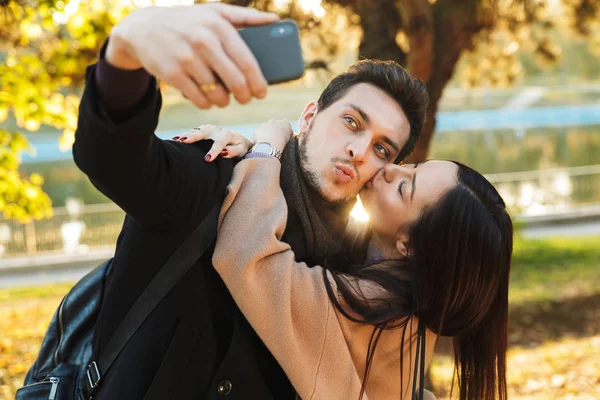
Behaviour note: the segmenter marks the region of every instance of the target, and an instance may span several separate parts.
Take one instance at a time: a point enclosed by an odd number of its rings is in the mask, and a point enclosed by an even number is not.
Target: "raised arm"
[[[229,101],[229,91],[240,103],[247,103],[253,97],[263,97],[266,93],[266,84],[256,61],[235,30],[236,25],[253,25],[275,21],[276,16],[250,9],[219,4],[210,4],[189,7],[169,8],[148,8],[135,11],[114,28],[99,64],[88,69],[86,84],[80,107],[79,120],[73,152],[76,163],[99,189],[143,225],[159,228],[175,227],[190,217],[189,213],[198,210],[208,210],[217,199],[219,187],[231,171],[231,160],[220,160],[215,163],[205,163],[203,159],[210,147],[210,143],[201,143],[191,146],[159,140],[154,134],[161,106],[161,97],[154,78],[150,78],[148,73],[182,91],[184,95],[200,108],[209,108],[214,104],[225,106]],[[138,82],[125,97],[116,85],[128,77]],[[222,83],[217,83],[217,75]]]
[[[95,186],[141,224],[152,228],[163,229],[180,226],[180,222],[190,218],[190,210],[209,210],[217,200],[219,186],[227,181],[232,167],[231,160],[220,160],[215,163],[204,163],[203,156],[210,146],[208,142],[191,146],[159,139],[154,135],[161,104],[161,97],[154,80],[141,100],[123,121],[116,122],[108,116],[101,104],[95,78],[95,65],[88,69],[87,82],[80,106],[79,119],[73,151],[74,160],[78,166],[90,179]]]
[[[220,216],[217,243],[213,258],[213,264],[223,279],[241,310],[283,368],[302,399],[323,398],[312,395],[327,389],[339,394],[338,398],[353,398],[360,390],[360,379],[353,366],[352,359],[333,308],[327,296],[320,267],[309,268],[303,263],[296,263],[289,245],[280,241],[286,225],[287,207],[279,185],[280,163],[277,159],[248,159],[240,162],[234,169],[234,176]]]
[[[280,364],[302,399],[324,399],[333,398],[358,399],[373,326],[353,323],[337,311],[330,301],[323,280],[323,269],[318,266],[310,268],[304,263],[297,263],[289,245],[281,241],[287,218],[287,204],[279,186],[280,164],[276,159],[252,159],[241,161],[235,168],[228,195],[221,211],[217,243],[213,258],[213,264],[223,279],[240,309]],[[400,348],[402,335],[400,330],[386,330],[381,337],[375,355],[364,399],[379,399],[400,398]],[[410,399],[411,375],[415,348],[411,341],[411,332],[417,331],[415,322],[406,333],[404,361],[402,373],[403,398]],[[428,360],[432,354],[436,335],[428,332]]]

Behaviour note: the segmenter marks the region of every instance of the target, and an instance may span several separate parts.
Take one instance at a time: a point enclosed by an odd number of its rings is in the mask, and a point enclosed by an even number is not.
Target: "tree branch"
[[[228,4],[233,5],[247,7],[252,3],[252,0],[226,0],[222,2],[224,2]]]
[[[402,23],[394,0],[329,0],[329,2],[348,7],[356,14],[360,17],[360,23],[363,34],[359,48],[359,58],[375,58],[385,60],[392,60],[404,65],[406,64],[406,55],[396,42],[396,36],[402,27]]]
[[[427,82],[429,97],[429,106],[427,112],[427,118],[416,146],[408,161],[422,161],[427,158],[430,144],[435,129],[438,104],[446,85],[452,77],[457,63],[462,52],[471,45],[473,37],[485,26],[478,21],[479,13],[477,0],[464,1],[459,8],[456,4],[456,0],[438,0],[433,6],[433,23],[435,27],[431,65],[436,67],[431,72],[430,76]]]

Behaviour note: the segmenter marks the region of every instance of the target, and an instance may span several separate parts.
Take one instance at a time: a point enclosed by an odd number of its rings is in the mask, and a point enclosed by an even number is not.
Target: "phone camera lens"
[[[293,32],[293,31],[289,25],[281,25],[276,27],[275,27],[270,31],[271,36],[277,38],[286,36]]]

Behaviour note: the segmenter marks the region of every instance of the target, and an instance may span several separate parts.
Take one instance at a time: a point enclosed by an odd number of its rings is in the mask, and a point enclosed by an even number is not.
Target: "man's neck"
[[[283,238],[289,243],[296,254],[298,260],[304,260],[309,259],[315,263],[322,263],[332,256],[339,254],[343,250],[342,241],[348,219],[350,208],[334,206],[328,203],[308,185],[301,170],[297,141],[291,140],[285,150],[282,159],[281,186],[289,207],[288,216],[288,224]]]

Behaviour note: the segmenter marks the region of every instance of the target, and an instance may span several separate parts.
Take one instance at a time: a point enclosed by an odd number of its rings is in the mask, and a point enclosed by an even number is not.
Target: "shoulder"
[[[213,140],[204,140],[190,144],[186,144],[170,141],[164,141],[164,147],[169,157],[174,163],[183,164],[188,173],[203,180],[210,179],[215,179],[217,184],[224,187],[230,182],[233,172],[234,160],[220,157],[211,162],[206,162],[204,158],[213,144]]]

